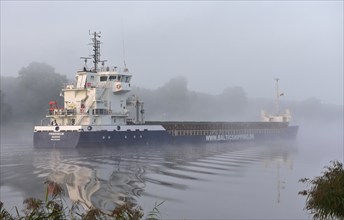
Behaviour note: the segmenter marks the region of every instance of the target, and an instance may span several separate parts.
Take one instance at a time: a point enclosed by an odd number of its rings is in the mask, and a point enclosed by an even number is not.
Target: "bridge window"
[[[116,80],[116,76],[109,76],[109,80],[111,81],[115,81]]]
[[[92,112],[93,115],[107,115],[108,114],[108,110],[106,109],[93,109]]]
[[[100,76],[100,81],[107,81],[107,76]]]

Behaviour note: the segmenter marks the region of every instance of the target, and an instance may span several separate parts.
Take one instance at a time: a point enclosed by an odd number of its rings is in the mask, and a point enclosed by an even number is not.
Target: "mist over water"
[[[4,202],[7,209],[13,212],[15,206],[21,207],[23,199],[30,197],[44,198],[45,191],[44,183],[47,178],[63,185],[67,197],[81,201],[84,206],[93,206],[110,211],[119,204],[129,201],[141,206],[147,212],[153,209],[155,204],[165,201],[159,208],[164,218],[204,218],[208,219],[221,218],[308,218],[303,209],[305,202],[297,193],[306,187],[297,181],[302,178],[320,175],[323,168],[332,160],[343,161],[343,105],[322,104],[317,98],[299,102],[281,99],[281,109],[289,108],[300,127],[297,140],[289,142],[226,144],[191,146],[143,146],[119,148],[64,149],[34,149],[32,145],[33,127],[38,124],[48,107],[47,103],[58,95],[59,88],[66,77],[57,74],[45,64],[34,63],[22,71],[22,77],[10,78],[1,81],[3,92],[1,98],[1,119],[8,119],[1,121],[0,200]],[[248,97],[242,87],[226,87],[221,94],[213,95],[189,90],[187,79],[178,76],[157,89],[133,88],[133,94],[137,94],[145,102],[146,120],[228,121],[259,121],[261,108],[274,114],[274,100]],[[51,91],[51,87],[37,86],[31,82],[40,82],[39,77],[47,73],[43,70],[37,76],[37,68],[42,70],[43,67],[50,69],[50,74],[59,79],[52,82],[49,78],[56,91]]]
[[[159,208],[163,218],[302,218],[310,217],[304,210],[304,198],[296,194],[306,186],[297,181],[302,178],[318,176],[326,165],[332,160],[343,161],[343,125],[339,120],[338,123],[305,123],[301,125],[297,140],[288,142],[225,144],[190,146],[145,146],[112,148],[72,149],[33,149],[31,124],[14,125],[15,129],[1,128],[1,157],[0,200],[5,203],[5,207],[9,210],[15,205],[20,207],[24,198],[32,197],[43,198],[45,191],[43,183],[47,178],[63,184],[67,196],[73,199],[78,199],[85,204],[109,210],[124,201],[130,201],[142,206],[146,212],[151,211],[155,204],[165,201]]]

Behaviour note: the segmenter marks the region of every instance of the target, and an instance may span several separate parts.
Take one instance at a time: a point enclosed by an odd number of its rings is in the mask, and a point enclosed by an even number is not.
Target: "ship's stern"
[[[33,144],[35,148],[74,148],[78,145],[80,136],[80,132],[76,129],[72,130],[64,128],[63,130],[63,126],[59,127],[43,126],[35,126],[33,138]]]

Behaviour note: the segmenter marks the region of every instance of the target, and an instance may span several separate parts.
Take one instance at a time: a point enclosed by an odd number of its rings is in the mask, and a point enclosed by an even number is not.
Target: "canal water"
[[[32,145],[32,125],[16,125],[1,128],[0,200],[5,204],[6,209],[13,213],[15,205],[21,210],[23,199],[31,197],[44,199],[45,189],[44,182],[48,179],[63,184],[67,198],[81,201],[84,206],[92,206],[107,210],[111,210],[124,201],[129,201],[141,206],[146,213],[152,210],[156,204],[163,202],[159,207],[162,218],[167,219],[295,219],[311,218],[304,208],[306,199],[298,194],[298,191],[305,189],[305,185],[297,181],[301,178],[319,176],[324,168],[332,160],[343,161],[343,124],[316,128],[312,125],[302,125],[296,141],[284,142],[228,144],[169,146],[145,146],[110,148],[101,148],[97,147],[85,149],[34,149]]]

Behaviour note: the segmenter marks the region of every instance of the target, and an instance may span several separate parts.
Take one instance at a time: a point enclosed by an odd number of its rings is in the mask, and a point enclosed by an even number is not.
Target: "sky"
[[[124,60],[133,76],[132,83],[137,86],[152,89],[160,87],[174,77],[183,76],[188,80],[188,89],[205,93],[220,94],[225,88],[239,86],[244,89],[248,97],[257,98],[275,98],[275,77],[280,79],[280,90],[285,94],[284,99],[302,101],[312,98],[318,99],[325,104],[343,104],[343,1],[1,1],[1,76],[17,76],[20,69],[33,61],[46,63],[54,67],[58,73],[74,78],[76,71],[83,67],[83,62],[80,58],[91,54],[89,30],[101,32],[102,49],[101,54],[109,66],[123,66]]]

